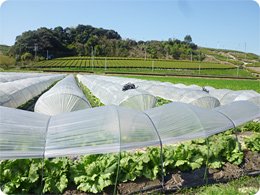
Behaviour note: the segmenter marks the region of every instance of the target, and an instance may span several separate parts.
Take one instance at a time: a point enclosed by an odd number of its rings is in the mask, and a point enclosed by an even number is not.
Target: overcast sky
[[[260,8],[257,2],[250,0],[217,0],[219,1],[207,0],[198,1],[194,0],[174,0],[162,1],[156,0],[152,1],[146,0],[136,1],[116,0],[118,1],[104,0],[72,0],[32,0],[28,1],[20,0],[9,0],[2,3],[0,10],[0,44],[13,45],[17,36],[28,30],[36,30],[41,27],[54,28],[58,26],[67,27],[76,27],[78,24],[89,25],[106,29],[112,29],[118,32],[123,39],[129,38],[137,41],[142,40],[166,40],[173,38],[183,40],[186,35],[191,35],[193,42],[199,46],[224,49],[230,49],[249,52],[260,55],[260,12]]]

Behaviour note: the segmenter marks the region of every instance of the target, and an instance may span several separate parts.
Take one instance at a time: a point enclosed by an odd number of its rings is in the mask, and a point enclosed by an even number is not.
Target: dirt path
[[[203,62],[210,62],[223,64],[227,63],[223,61],[217,59],[213,56],[205,54],[205,60],[204,58]]]
[[[254,73],[256,72],[252,73],[251,74],[257,77],[260,77],[260,72],[260,67],[248,67],[245,65],[249,64],[244,62],[245,63],[241,66],[246,70],[249,69],[255,71],[259,72],[259,73]]]

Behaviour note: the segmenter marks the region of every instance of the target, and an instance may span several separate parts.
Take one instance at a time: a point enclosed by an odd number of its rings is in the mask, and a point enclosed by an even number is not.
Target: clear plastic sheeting
[[[0,83],[10,82],[14,81],[19,80],[30,78],[33,78],[45,76],[55,75],[56,74],[44,73],[25,73],[9,72],[0,72]]]
[[[4,107],[0,107],[0,159],[35,158],[66,156],[74,155],[106,153],[123,151],[136,148],[156,145],[160,145],[160,140],[164,144],[205,137],[224,131],[233,127],[244,123],[260,116],[260,106],[251,102],[245,101],[239,101],[214,109],[207,109],[179,102],[175,102],[151,109],[144,112],[125,108],[113,105],[88,109],[52,116]]]
[[[211,86],[204,86],[205,89],[210,92],[210,91],[215,90],[215,88]]]
[[[205,89],[209,90],[209,94],[214,97],[218,99],[220,101],[223,97],[224,95],[232,91],[233,90],[225,89],[211,89],[210,91],[208,87]]]
[[[48,157],[70,155],[106,153],[123,151],[124,150],[136,148],[136,146],[141,147],[159,144],[159,140],[152,124],[148,117],[144,113],[118,106],[104,106],[96,108],[74,112],[64,115],[53,116],[49,125],[48,134],[46,140],[46,151],[45,156]]]
[[[0,106],[0,154],[1,158],[6,159],[13,159],[36,158],[41,158],[43,155],[45,147],[45,140],[46,132],[48,128],[48,121],[50,117],[40,114],[32,112],[26,111],[10,108]]]
[[[91,108],[91,105],[86,97],[79,87],[75,78],[74,75],[70,75],[65,78],[57,83],[49,90],[41,96],[40,97],[37,101],[35,105],[34,111],[40,113],[48,115],[56,115],[74,111],[84,109]]]
[[[228,118],[217,112],[211,109],[207,109],[189,104],[178,102],[174,102],[169,104],[168,104],[146,111],[155,125],[164,144],[169,143],[187,140],[205,137],[224,131],[233,127],[233,125]]]
[[[212,96],[208,93],[204,91],[202,87],[195,85],[191,85],[187,86],[183,84],[172,84],[168,82],[164,83],[159,81],[148,81],[137,79],[133,79],[117,77],[100,76],[96,76],[96,79],[99,79],[107,82],[104,83],[109,83],[111,84],[108,85],[113,85],[110,83],[112,83],[117,84],[120,86],[123,84],[130,82],[135,84],[138,88],[148,92],[153,95],[165,99],[172,101],[178,101],[206,108],[214,108],[220,106],[220,101],[216,98]]]
[[[14,108],[16,108],[22,105],[31,99],[39,95],[45,90],[55,81],[60,79],[64,77],[64,75],[58,74],[52,74],[48,76],[40,76],[40,75],[36,78],[29,78],[18,80],[17,80],[10,82],[0,83],[0,105],[3,106]]]
[[[221,105],[224,105],[235,101],[244,100],[250,101],[260,105],[260,94],[253,90],[242,90],[238,91],[231,91],[227,93],[220,99]]]
[[[219,100],[212,96],[206,92],[197,90],[192,90],[187,93],[183,94],[179,101],[190,104],[206,108],[215,108],[219,106],[220,106],[220,104]]]
[[[106,105],[110,105],[112,104],[132,109],[142,111],[155,107],[155,106],[157,102],[157,98],[148,92],[140,89],[130,89],[125,91],[121,91],[125,83],[118,84],[120,83],[117,83],[108,81],[105,76],[89,75],[77,75],[79,81],[83,83],[92,93],[95,96],[104,104]]]
[[[245,100],[251,101],[260,105],[260,94],[253,90],[248,90],[234,91],[227,89],[216,89],[210,86],[201,87],[197,85],[190,85],[188,86],[181,83],[174,84],[167,82],[153,81],[149,81],[140,79],[105,76],[98,76],[100,79],[119,84],[124,84],[130,82],[135,84],[138,88],[146,91],[155,96],[165,99],[173,101],[178,101],[206,108],[213,108],[230,103],[234,101]]]
[[[240,125],[244,123],[248,122],[248,118],[250,118],[254,119],[259,117],[260,113],[260,106],[257,104],[253,103],[249,101],[235,101],[220,107],[213,109],[223,114],[231,120],[234,124],[236,126]]]

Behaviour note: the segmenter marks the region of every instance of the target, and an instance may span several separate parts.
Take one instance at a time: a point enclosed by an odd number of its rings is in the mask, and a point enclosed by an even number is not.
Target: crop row
[[[104,67],[111,68],[148,68],[153,69],[151,68],[172,69],[226,69],[232,69],[237,67],[233,67],[235,66],[224,64],[204,63],[192,62],[194,63],[189,62],[163,61],[156,61],[134,60],[103,60],[97,59],[92,61],[91,59],[87,60],[61,60],[55,59],[57,60],[52,60],[39,62],[34,66],[36,67],[47,68],[56,68],[69,67],[74,68],[72,67],[95,68],[106,68]]]
[[[95,57],[95,59],[100,60],[118,60],[135,61],[154,61],[159,62],[157,61],[166,62],[189,62],[191,61],[183,60],[173,60],[163,59],[159,59],[145,58],[147,59],[141,58],[135,58],[117,57]],[[65,57],[61,58],[57,58],[60,60],[92,60],[92,58],[90,57]],[[214,56],[217,58],[222,61],[227,61],[227,57],[226,56],[217,55],[216,53],[212,52],[210,54],[212,53],[218,56]],[[243,65],[243,62],[232,60],[228,59],[228,62],[235,65]],[[197,59],[193,59],[193,62],[198,62],[198,60]],[[219,58],[217,57],[219,56]]]
[[[6,193],[18,194],[23,193],[34,193],[38,194],[47,192],[52,193],[61,193],[70,185],[76,185],[78,189],[87,192],[91,192],[95,193],[102,192],[105,187],[116,184],[117,170],[120,165],[118,179],[120,182],[133,181],[139,177],[144,177],[153,180],[160,176],[161,170],[160,148],[156,147],[151,149],[148,148],[146,153],[137,152],[133,154],[126,152],[121,152],[120,154],[92,155],[81,156],[80,161],[74,162],[68,158],[58,158],[51,160],[45,159],[43,164],[41,159],[29,160],[31,159],[1,161],[0,166],[1,174],[0,179],[1,189]],[[164,174],[169,169],[192,170],[208,165],[213,168],[220,168],[226,162],[231,162],[235,164],[241,164],[243,157],[243,153],[238,151],[237,143],[235,138],[225,134],[234,133],[233,129],[226,132],[209,137],[209,148],[206,144],[206,139],[199,139],[195,140],[175,146],[168,145],[163,148],[163,158]],[[255,137],[257,138],[245,140],[246,146],[253,151],[260,152],[260,144],[259,146],[260,137]],[[246,126],[236,129],[239,131],[245,131],[250,130],[256,132],[260,132],[260,128],[259,123],[251,123]],[[162,100],[161,104],[169,103]]]
[[[146,153],[138,152],[132,154],[128,152],[123,152],[116,154],[98,154],[81,156],[79,161],[74,162],[68,158],[57,158],[52,160],[44,159],[44,167],[42,172],[43,163],[41,159],[6,160],[0,162],[2,191],[6,193],[35,193],[40,194],[40,192],[61,193],[67,188],[67,186],[74,183],[78,189],[87,192],[98,193],[102,192],[105,187],[116,184],[117,172],[119,166],[119,170],[118,181],[122,182],[133,181],[140,177],[145,177],[151,180],[155,180],[161,173],[161,161],[160,148],[156,147],[147,149]],[[182,143],[177,146],[170,145],[163,147],[163,164],[164,174],[166,170],[179,169],[183,171],[188,170],[193,170],[201,167],[207,165],[212,168],[220,168],[226,162],[230,162],[239,165],[243,159],[243,152],[239,152],[235,137],[225,135],[221,134],[212,136],[208,139],[204,138]],[[255,140],[249,139],[245,143],[250,147]],[[256,152],[259,152],[259,145],[255,146],[253,147]],[[41,189],[41,180],[43,176],[43,184]],[[260,137],[254,139],[259,139]]]
[[[135,58],[119,57],[95,57],[95,60],[106,60],[104,59],[111,60],[125,60],[130,61],[128,60],[133,61],[133,60],[142,61],[158,61],[175,62],[187,62],[187,60],[171,60],[163,59],[159,59],[145,58],[147,59],[141,58]],[[92,60],[92,57],[61,57],[63,58],[58,58],[58,60]]]
[[[250,62],[250,64],[245,65],[248,67],[260,67],[260,62],[252,62],[254,63]]]
[[[207,86],[211,86],[217,89],[222,89],[239,90],[254,90],[260,94],[259,81],[247,80],[235,80],[213,79],[193,78],[181,78],[167,77],[163,77],[143,76],[122,76],[125,77],[131,78],[144,79],[150,81],[170,82],[174,84],[181,83],[187,85],[192,85],[194,84],[202,87]]]

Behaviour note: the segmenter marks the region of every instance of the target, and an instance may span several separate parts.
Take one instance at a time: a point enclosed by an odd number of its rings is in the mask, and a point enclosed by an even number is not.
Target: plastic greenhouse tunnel
[[[213,109],[207,109],[179,102],[175,102],[151,109],[144,112],[125,108],[113,105],[81,110],[64,114],[52,116],[4,107],[0,107],[0,124],[1,140],[0,145],[1,150],[0,159],[8,159],[54,157],[88,154],[97,154],[123,151],[141,147],[164,144],[205,137],[224,131],[254,119],[260,116],[260,106],[254,103],[247,101],[238,101]]]
[[[120,86],[125,83],[129,82],[133,83],[137,85],[139,89],[146,91],[151,94],[171,101],[178,101],[206,108],[214,108],[220,106],[220,102],[219,100],[201,89],[203,88],[196,85],[193,85],[187,86],[183,84],[182,85],[178,84],[175,85],[170,83],[166,83],[158,81],[147,81],[139,79],[126,78],[105,76],[95,76],[95,79],[104,81],[116,84]],[[109,86],[106,87],[109,88]],[[111,83],[110,86],[112,85]]]
[[[163,144],[178,142],[192,139],[208,137],[212,135],[229,129],[235,127],[260,116],[260,106],[250,101],[238,101],[213,109],[208,109],[180,102],[173,102],[159,107],[153,108],[143,112],[114,105],[104,106],[88,109],[52,116],[10,108],[0,106],[0,160],[11,159],[48,158],[89,154],[99,154],[117,152],[119,153],[117,175],[118,179],[120,156],[120,152],[137,148],[150,146],[159,145],[161,150],[161,156],[162,186],[164,186],[163,160],[162,147]],[[115,183],[116,190],[117,180]]]
[[[172,101],[178,101],[198,106],[206,108],[213,108],[230,103],[234,101],[245,100],[251,101],[257,104],[260,104],[260,94],[253,90],[246,90],[234,91],[226,89],[216,89],[210,86],[201,87],[197,85],[191,85],[187,86],[183,84],[179,83],[178,84],[174,84],[167,82],[153,81],[149,81],[140,79],[105,76],[96,76],[96,78],[119,84],[126,83],[130,82],[136,84],[138,88],[146,91],[155,96]]]
[[[48,115],[56,115],[74,111],[84,109],[91,108],[91,105],[86,97],[79,87],[75,78],[74,75],[70,75],[65,78],[57,83],[49,90],[41,96],[40,97],[37,101],[35,105],[34,111],[40,113]]]
[[[207,87],[205,88],[209,90],[209,94],[216,98],[217,98],[220,102],[224,95],[228,93],[233,91],[232,90],[226,89],[211,89],[210,91],[209,87]]]
[[[55,76],[60,75],[60,74],[40,73],[25,73],[9,72],[0,72],[0,83],[10,82],[14,81],[19,80],[30,78],[34,78],[46,76]]]
[[[31,78],[19,79],[12,81],[8,82],[0,83],[0,105],[3,106],[14,108],[16,108],[24,104],[31,99],[39,95],[50,86],[53,82],[58,80],[64,77],[64,75],[58,74],[53,75],[51,74],[47,77],[44,73],[44,76],[39,75],[37,78]]]
[[[151,94],[146,91],[139,89],[132,89],[124,91],[122,89],[125,83],[121,84],[116,83],[108,81],[109,80],[104,80],[102,76],[86,75],[77,75],[79,81],[83,83],[93,94],[95,96],[104,104],[106,105],[110,105],[112,104],[132,109],[142,111],[155,107],[155,106],[157,102],[157,98]]]
[[[234,101],[245,100],[253,102],[260,105],[260,94],[253,90],[241,90],[237,91],[231,91],[227,93],[220,99],[221,105],[224,105]]]

